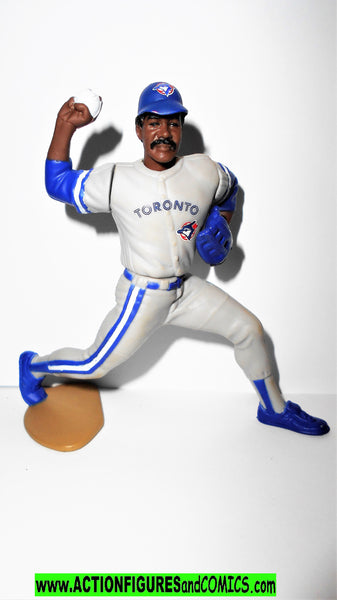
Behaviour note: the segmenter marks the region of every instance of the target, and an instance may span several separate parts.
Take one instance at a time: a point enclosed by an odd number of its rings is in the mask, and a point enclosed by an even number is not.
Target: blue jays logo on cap
[[[175,88],[172,86],[166,83],[159,83],[153,88],[151,88],[155,91],[156,91],[162,95],[163,95],[167,97],[174,93]]]
[[[177,229],[177,234],[179,234],[183,240],[188,241],[192,239],[199,224],[195,221],[191,222],[186,222],[178,231]]]
[[[139,99],[137,117],[147,112],[165,115],[180,113],[185,115],[189,112],[187,110],[183,105],[181,95],[175,86],[163,81],[157,81],[149,84],[142,92]]]

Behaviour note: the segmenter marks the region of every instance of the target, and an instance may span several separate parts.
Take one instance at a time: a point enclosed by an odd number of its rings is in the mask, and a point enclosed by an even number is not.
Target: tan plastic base
[[[30,406],[27,410],[24,417],[24,425],[29,435],[38,443],[52,449],[65,452],[80,449],[91,441],[104,425],[104,417],[98,388],[93,385],[85,383],[73,383],[53,387],[45,388],[48,396],[45,400],[34,406]]]

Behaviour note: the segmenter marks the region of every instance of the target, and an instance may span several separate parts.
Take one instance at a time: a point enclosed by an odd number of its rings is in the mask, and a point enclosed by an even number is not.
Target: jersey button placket
[[[166,214],[166,220],[167,234],[169,239],[169,243],[171,255],[172,266],[175,274],[179,268],[179,259],[177,251],[177,242],[176,237],[175,226],[172,211],[172,209],[163,209]],[[165,201],[172,201],[169,196],[166,184],[165,177],[161,176],[158,181],[159,185],[159,191],[163,207]]]
[[[177,239],[176,228],[174,220],[174,212],[171,207],[171,209],[166,211],[167,213],[167,219],[168,233],[170,241],[171,255],[172,263],[174,270],[175,274],[179,273],[179,260]],[[165,183],[165,179],[163,177],[163,188],[162,192],[163,196],[163,199],[168,200],[172,203],[172,208],[173,206],[174,199],[170,198],[167,187]]]

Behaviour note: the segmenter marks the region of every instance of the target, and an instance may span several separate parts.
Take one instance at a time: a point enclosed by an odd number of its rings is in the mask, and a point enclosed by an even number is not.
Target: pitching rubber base
[[[81,448],[91,441],[104,425],[104,417],[99,392],[96,386],[85,383],[73,383],[48,388],[45,388],[48,396],[44,401],[28,408],[24,417],[24,425],[29,435],[38,443],[52,449],[64,452],[73,451]]]

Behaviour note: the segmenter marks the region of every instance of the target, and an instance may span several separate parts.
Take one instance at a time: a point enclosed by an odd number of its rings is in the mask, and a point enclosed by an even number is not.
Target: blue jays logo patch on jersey
[[[153,89],[155,91],[156,91],[162,95],[164,95],[167,97],[173,94],[175,88],[172,86],[168,84],[164,83],[159,83],[161,84],[157,84]]]
[[[195,221],[192,222],[186,222],[178,231],[177,229],[177,233],[183,240],[188,241],[192,239],[199,224]]]

